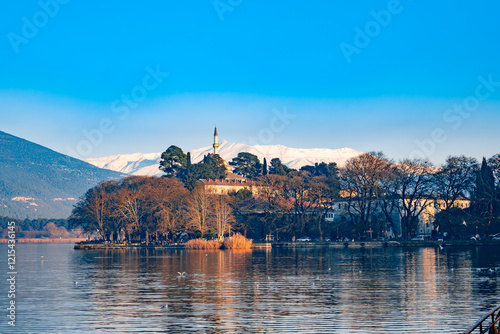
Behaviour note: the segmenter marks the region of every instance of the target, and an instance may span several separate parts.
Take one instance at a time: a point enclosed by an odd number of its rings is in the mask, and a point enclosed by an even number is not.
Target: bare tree
[[[459,206],[465,200],[469,201],[474,190],[474,183],[477,170],[477,159],[461,156],[449,156],[440,171],[436,173],[434,178],[436,189],[437,200],[440,207],[439,221],[444,223],[450,231],[452,235],[455,235],[456,229],[462,224],[463,218],[458,215],[464,208]]]
[[[271,233],[279,229],[280,222],[284,222],[286,220],[287,212],[289,212],[290,206],[286,196],[287,190],[286,186],[287,182],[287,177],[282,175],[270,174],[260,178],[261,186],[258,199],[254,199],[251,203],[247,203],[247,207],[253,207],[253,210],[261,216],[261,220],[267,229],[266,234]],[[288,225],[282,228],[287,229]]]
[[[211,195],[204,187],[200,186],[194,189],[191,193],[189,204],[189,214],[191,225],[201,233],[202,239],[206,233],[211,227],[211,222],[212,200]]]
[[[387,230],[388,226],[395,236],[401,235],[400,226],[397,222],[399,215],[398,207],[400,202],[398,196],[396,196],[395,191],[397,183],[397,165],[394,164],[393,161],[388,159],[384,154],[380,152],[375,156],[387,163],[379,165],[379,188],[376,194],[380,210],[384,219],[383,224],[380,224],[380,229],[379,234],[383,234]]]
[[[477,171],[477,159],[463,156],[450,156],[447,159],[441,170],[435,174],[436,193],[444,205],[443,209],[445,210],[456,207],[459,199],[470,199],[474,188],[475,174]]]
[[[125,228],[128,235],[128,240],[140,239],[142,233],[144,229],[144,226],[142,226],[142,217],[144,212],[141,206],[140,194],[136,191],[130,189],[124,188],[120,188],[117,193],[117,201],[118,199],[117,208],[117,214],[121,220],[125,221]]]
[[[88,204],[86,208],[88,215],[91,219],[95,220],[98,234],[100,234],[103,240],[105,240],[106,230],[105,221],[107,216],[109,216],[109,210],[108,203],[109,197],[107,193],[102,189],[97,190],[92,192],[92,195],[88,199]]]
[[[350,159],[346,162],[346,166],[340,170],[341,180],[341,195],[347,202],[347,211],[350,217],[351,222],[359,236],[369,230],[372,224],[378,223],[380,214],[378,196],[381,191],[380,184],[387,162],[369,153],[366,153]]]
[[[254,207],[255,200],[251,191],[245,188],[243,188],[237,191],[229,193],[229,205],[231,206],[233,213],[235,219],[233,225],[231,226],[233,231],[237,230],[239,231],[243,231],[243,234],[246,238],[248,230],[250,217],[255,210]],[[240,220],[236,219],[239,216]]]
[[[488,159],[488,164],[491,168],[493,172],[495,179],[495,184],[498,189],[499,192],[500,190],[500,154],[497,154]]]
[[[212,199],[214,203],[213,207],[214,209],[215,222],[218,238],[219,240],[223,240],[225,232],[230,229],[230,223],[234,221],[234,217],[232,213],[232,209],[229,204],[229,200],[228,195],[214,194]]]
[[[187,207],[186,203],[189,193],[180,181],[170,178],[160,177],[162,178],[152,178],[145,189],[145,191],[148,195],[148,217],[152,220],[151,231],[157,235],[156,238],[158,240],[158,233],[165,236],[170,233],[174,233],[182,230],[186,227],[184,217],[186,213]]]
[[[399,204],[397,207],[400,213],[401,221],[402,234],[405,239],[415,232],[419,221],[419,217],[426,208],[434,203],[435,187],[434,188],[433,177],[435,172],[432,168],[427,160],[417,159],[406,159],[397,165],[395,171],[395,180],[393,193],[399,200]]]
[[[112,201],[110,193],[106,189],[117,186],[115,181],[109,181],[100,184],[93,188],[88,190],[84,197],[75,207],[69,219],[70,223],[74,226],[81,226],[85,232],[96,233],[104,240],[106,239],[106,234],[111,233],[108,223],[112,218]]]
[[[326,176],[318,176],[312,178],[309,183],[309,195],[310,199],[313,204],[314,212],[316,217],[319,235],[320,235],[320,240],[323,240],[323,234],[322,223],[324,220],[326,215],[329,211],[333,209],[333,203],[336,194],[334,190],[329,185],[326,181]]]
[[[310,193],[308,181],[308,172],[291,172],[288,176],[286,191],[286,194],[292,205],[291,210],[293,222],[293,227],[292,231],[294,240],[296,236],[296,227],[295,222],[297,221],[300,228],[300,232],[306,235],[310,234],[308,225],[309,221],[309,214],[313,204],[310,197]]]

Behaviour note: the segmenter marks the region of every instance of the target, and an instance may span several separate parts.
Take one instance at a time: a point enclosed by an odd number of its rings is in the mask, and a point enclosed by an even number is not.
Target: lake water
[[[0,268],[3,278],[0,285],[1,333],[321,333],[457,333],[467,328],[490,309],[500,303],[500,247],[448,247],[442,250],[436,248],[314,249],[284,249],[241,251],[206,251],[138,249],[95,251],[74,250],[71,244],[17,244],[16,308],[16,327],[7,326],[7,247],[3,243],[0,248]]]

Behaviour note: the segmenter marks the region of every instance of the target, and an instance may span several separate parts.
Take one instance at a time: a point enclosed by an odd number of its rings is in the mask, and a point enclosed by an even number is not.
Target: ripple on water
[[[72,250],[71,245],[35,245],[24,244],[18,260],[19,271],[17,304],[19,330],[30,333],[142,333],[146,328],[149,333],[431,333],[457,333],[475,322],[485,311],[499,303],[498,271],[488,269],[500,267],[499,252],[473,248],[449,248],[444,255],[433,249],[406,250],[402,249],[375,249],[368,252],[353,249],[256,251],[240,253],[227,251],[209,253],[156,250],[148,253],[140,252],[85,252]],[[8,332],[4,324],[0,324],[0,332]],[[40,264],[40,251],[44,256],[44,264]],[[7,283],[1,282],[1,287],[4,291]],[[179,272],[187,272],[180,278]]]

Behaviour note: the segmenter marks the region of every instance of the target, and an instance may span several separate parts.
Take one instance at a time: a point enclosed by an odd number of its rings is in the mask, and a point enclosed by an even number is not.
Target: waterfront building
[[[387,238],[402,237],[403,203],[399,200],[394,200],[395,205],[388,211],[384,212],[384,202],[375,198],[370,203],[373,209],[370,214],[372,221],[367,223],[365,231],[359,231],[367,236],[371,236],[376,224],[379,228],[375,235],[383,234]],[[244,177],[234,173],[228,162],[221,158],[224,164],[226,171],[225,178],[216,180],[212,179],[202,179],[198,180],[197,186],[201,187],[209,193],[221,195],[239,191],[245,189],[251,192],[254,197],[258,197],[264,193],[266,189],[258,182],[248,180]],[[309,207],[307,215],[314,215],[323,214],[323,221],[334,225],[349,224],[351,219],[355,219],[356,214],[361,211],[355,206],[360,204],[351,199],[356,198],[356,193],[349,201],[349,197],[353,195],[349,189],[340,190],[340,199],[332,202]],[[418,221],[414,230],[409,232],[413,235],[422,235],[426,237],[430,237],[436,228],[434,223],[436,215],[446,208],[446,200],[428,196],[417,201],[416,206],[416,211],[421,211],[418,217]],[[219,147],[217,126],[214,131],[213,153],[209,154],[219,155]],[[455,207],[463,209],[469,207],[471,201],[464,199],[459,199],[454,202]]]
[[[434,224],[437,214],[446,208],[446,200],[438,198],[422,198],[417,203],[417,210],[421,210],[421,206],[425,206],[418,217],[416,229],[413,233],[429,237],[436,228]],[[390,214],[390,218],[394,224],[389,223],[387,218],[382,210],[382,204],[374,201],[374,209],[373,216],[387,223],[384,231],[386,237],[391,238],[401,236],[402,227],[401,226],[403,217],[397,207],[392,210]],[[344,199],[340,199],[331,203],[331,208],[325,215],[325,221],[334,224],[340,224],[349,220],[352,212],[356,212],[355,204],[351,203]],[[462,198],[455,201],[454,206],[461,209],[467,209],[470,205],[470,201],[466,199]],[[396,201],[400,208],[402,207],[402,201]]]
[[[224,164],[226,171],[225,178],[220,180],[208,179],[199,179],[197,186],[202,187],[210,193],[217,194],[226,194],[244,189],[249,190],[256,197],[261,187],[257,182],[247,180],[246,178],[233,172],[232,168],[227,161],[221,158]],[[217,126],[214,131],[213,155],[219,155],[219,147]]]

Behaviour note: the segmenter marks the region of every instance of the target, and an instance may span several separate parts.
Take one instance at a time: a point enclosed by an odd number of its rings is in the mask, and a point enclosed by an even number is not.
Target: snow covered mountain
[[[98,158],[89,158],[84,161],[101,168],[113,170],[132,175],[147,175],[151,176],[156,175],[161,175],[164,173],[159,170],[159,166],[161,153],[134,153],[132,154],[121,154]]]
[[[291,168],[298,169],[303,166],[323,162],[327,163],[332,162],[336,162],[339,167],[344,166],[346,160],[363,153],[350,148],[334,149],[325,149],[315,148],[311,149],[289,148],[282,145],[251,145],[232,143],[222,140],[220,143],[219,152],[220,156],[227,161],[231,161],[235,157],[241,152],[247,152],[257,155],[262,162],[264,156],[269,163],[272,158],[279,158],[286,165]],[[160,175],[163,173],[158,169],[161,153],[135,153],[133,154],[123,154],[97,158],[90,158],[85,161],[98,167],[112,170],[133,175]],[[212,146],[208,146],[190,151],[193,164],[202,160],[204,155],[213,152]]]

